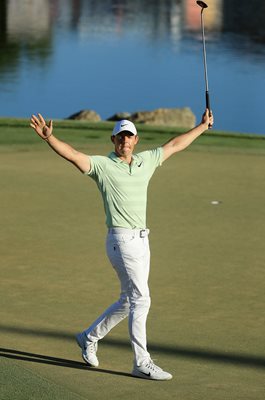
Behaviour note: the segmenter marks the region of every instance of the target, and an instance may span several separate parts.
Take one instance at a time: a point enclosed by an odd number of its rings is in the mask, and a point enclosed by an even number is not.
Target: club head
[[[202,9],[207,8],[208,8],[208,6],[205,2],[201,1],[197,1],[197,3]]]

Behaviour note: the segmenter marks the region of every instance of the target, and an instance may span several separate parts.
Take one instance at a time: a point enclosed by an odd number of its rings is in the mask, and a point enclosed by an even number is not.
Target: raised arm
[[[202,120],[200,124],[186,133],[178,136],[170,140],[162,146],[163,148],[163,154],[164,154],[163,158],[164,162],[168,158],[175,153],[183,150],[188,147],[191,143],[205,131],[207,130],[209,125],[212,126],[214,121],[213,119],[213,115],[209,113],[207,108],[202,117]]]
[[[53,150],[59,155],[76,166],[81,172],[86,172],[90,170],[90,160],[87,155],[77,151],[69,145],[56,138],[53,134],[53,126],[52,119],[47,125],[41,114],[38,114],[38,117],[32,114],[30,125],[41,138],[46,141]]]

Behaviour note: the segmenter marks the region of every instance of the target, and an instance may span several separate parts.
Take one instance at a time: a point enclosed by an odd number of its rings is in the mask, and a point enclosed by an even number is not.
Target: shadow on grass
[[[259,369],[265,369],[265,358],[246,354],[223,352],[214,350],[191,347],[183,347],[172,345],[149,343],[149,350],[154,353],[160,353],[168,355],[166,356],[180,357],[186,359],[198,360],[219,363],[233,364],[238,366]],[[34,336],[57,339],[60,340],[68,340],[75,341],[75,334],[62,331],[42,330],[23,327],[3,326],[0,325],[0,331],[13,334]],[[34,356],[29,353],[16,352],[12,354],[12,349],[9,354],[10,358],[21,357],[22,355],[33,358],[30,361],[40,362],[52,364],[53,363],[58,363],[55,365],[68,366],[74,368],[87,369],[92,370],[84,364],[75,361],[59,359],[52,357],[41,356],[35,355],[38,361],[34,360]],[[106,337],[100,342],[100,346],[110,346],[120,348],[131,348],[129,341]],[[121,375],[130,376],[129,374],[93,368],[93,370],[101,372],[112,373]],[[4,351],[4,349],[0,349],[0,351]]]
[[[44,355],[26,352],[21,351],[12,349],[0,348],[0,356],[5,358],[25,361],[35,363],[45,364],[63,367],[82,370],[93,371],[107,374],[123,376],[132,377],[132,375],[128,373],[117,371],[109,370],[98,368],[92,368],[88,366],[83,363],[77,361],[60,358]]]

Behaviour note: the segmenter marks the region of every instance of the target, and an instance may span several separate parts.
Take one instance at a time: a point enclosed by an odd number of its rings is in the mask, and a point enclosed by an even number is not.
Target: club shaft
[[[202,8],[201,15],[201,21],[202,33],[203,51],[204,69],[205,83],[205,87],[206,93],[209,92],[208,78],[207,63],[206,50],[205,39],[204,22],[203,14],[203,10]]]

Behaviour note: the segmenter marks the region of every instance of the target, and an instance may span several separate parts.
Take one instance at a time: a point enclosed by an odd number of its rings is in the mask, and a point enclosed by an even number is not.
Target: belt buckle
[[[140,230],[140,238],[144,238],[146,235],[146,231],[144,230]]]

